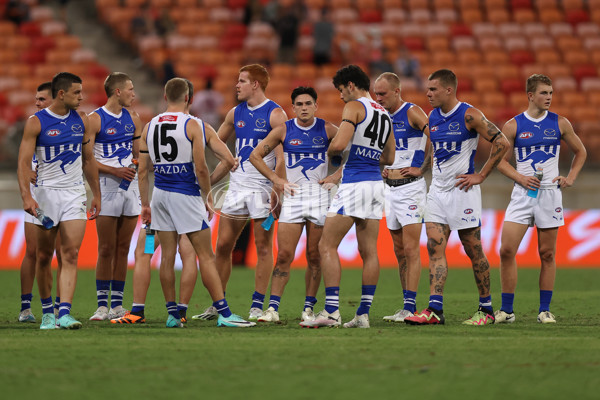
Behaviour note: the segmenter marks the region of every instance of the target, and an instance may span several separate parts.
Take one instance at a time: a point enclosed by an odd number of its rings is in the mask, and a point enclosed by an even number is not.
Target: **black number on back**
[[[168,131],[172,131],[176,129],[177,124],[165,124],[160,124],[160,135],[159,132],[159,126],[155,125],[153,142],[154,145],[155,163],[160,163],[161,159],[161,155],[166,161],[171,161],[175,160],[178,154],[178,150],[177,143],[176,139],[168,135]],[[160,153],[159,146],[168,146],[170,147],[170,151]]]
[[[381,114],[377,111],[374,111],[373,117],[365,130],[364,136],[371,139],[370,145],[371,147],[375,146],[376,142],[379,149],[383,150],[391,131],[392,124],[389,115],[386,113]]]

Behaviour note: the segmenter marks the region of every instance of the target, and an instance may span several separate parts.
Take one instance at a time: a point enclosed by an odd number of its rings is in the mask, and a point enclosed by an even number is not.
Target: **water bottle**
[[[533,198],[537,198],[538,193],[538,189],[536,188],[530,188],[527,193],[528,196]],[[543,177],[543,172],[542,168],[540,168],[535,171],[533,176],[536,178],[541,182],[541,181]]]
[[[269,213],[268,217],[263,222],[261,225],[262,227],[265,231],[269,231],[270,230],[275,219],[272,214],[273,213]]]
[[[131,181],[130,181],[126,179],[124,177],[120,183],[119,188],[125,191],[127,191],[130,185]],[[128,165],[128,168],[133,169],[137,172],[138,166],[136,161],[138,160],[133,159],[131,164]]]
[[[50,229],[54,227],[54,221],[49,217],[44,214],[41,208],[36,208],[37,216],[37,218],[42,224],[45,229]]]
[[[151,229],[151,224],[147,224],[145,229],[146,231],[146,235],[144,251],[145,254],[153,254],[154,252],[155,236],[155,230]]]

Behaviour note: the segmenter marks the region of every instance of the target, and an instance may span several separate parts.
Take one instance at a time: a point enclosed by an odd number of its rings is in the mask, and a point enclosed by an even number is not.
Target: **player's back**
[[[535,120],[525,112],[520,114],[515,117],[515,121],[517,125],[516,134],[514,142],[514,151],[516,162],[517,171],[521,174],[528,176],[532,176],[535,170],[541,168],[543,169],[542,187],[556,187],[556,183],[552,184],[552,180],[559,175],[558,160],[560,150],[561,138],[561,134],[558,122],[558,115],[548,111],[541,117]]]
[[[155,186],[162,190],[196,196],[200,196],[200,188],[197,182],[194,168],[191,138],[187,136],[187,128],[189,123],[197,123],[192,117],[181,112],[163,113],[153,118],[150,122],[146,139],[150,158],[154,166]],[[201,130],[203,131],[203,125],[199,124]]]
[[[135,125],[128,110],[123,108],[120,114],[114,114],[109,111],[103,106],[93,111],[100,117],[101,123],[100,130],[96,136],[94,147],[94,155],[97,161],[108,166],[117,168],[129,166],[132,162],[133,136],[135,132]],[[112,189],[116,191],[122,179],[110,174],[100,173],[100,179],[104,186],[104,190],[108,189]]]
[[[365,97],[356,100],[364,106],[365,112],[365,118],[357,124],[352,139],[348,158],[343,168],[342,183],[351,183],[365,181],[371,181],[382,180],[379,164],[382,152],[389,137],[392,131],[392,124],[391,119],[387,111],[380,105],[374,101]]]
[[[39,119],[41,127],[40,133],[37,139],[35,154],[38,161],[38,169],[37,186],[52,188],[65,188],[82,185],[83,183],[81,152],[84,133],[84,124],[77,111],[71,110],[64,116],[57,115],[47,108],[39,111],[35,114]]]
[[[427,141],[427,137],[421,130],[413,128],[410,123],[408,116],[409,109],[415,105],[406,101],[395,113],[391,115],[395,142],[395,159],[393,164],[388,168],[393,169],[398,169],[408,167],[421,167],[424,161],[425,149]]]
[[[432,170],[432,186],[442,190],[451,190],[455,186],[457,175],[474,173],[474,162],[479,136],[477,132],[467,129],[465,121],[465,112],[473,106],[466,103],[459,102],[454,109],[445,114],[441,112],[441,108],[436,108],[430,113],[429,120],[430,138],[433,146],[434,164]]]
[[[236,157],[239,157],[240,166],[230,174],[230,183],[242,187],[249,189],[256,188],[262,186],[268,186],[272,183],[267,179],[250,163],[249,158],[251,153],[268,134],[272,129],[270,122],[271,113],[277,108],[281,108],[274,102],[268,99],[259,105],[254,107],[249,107],[246,102],[241,103],[234,109],[234,118],[236,141]],[[271,153],[264,158],[265,163],[274,171],[276,159],[275,154]]]
[[[289,182],[301,185],[308,184],[318,184],[319,181],[326,177],[328,164],[327,157],[327,150],[329,146],[329,142],[325,128],[325,121],[319,118],[315,118],[314,123],[308,127],[303,127],[299,126],[296,119],[286,120],[286,134],[283,143],[283,148],[286,165],[286,175]]]

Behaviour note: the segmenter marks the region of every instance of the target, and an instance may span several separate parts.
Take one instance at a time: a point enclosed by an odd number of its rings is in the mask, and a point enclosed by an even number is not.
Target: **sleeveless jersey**
[[[465,112],[473,106],[460,101],[455,108],[446,114],[442,113],[440,108],[436,108],[430,113],[429,120],[430,137],[433,148],[434,164],[432,170],[432,186],[442,190],[451,190],[455,185],[457,175],[474,173],[474,160],[479,136],[477,132],[468,130],[465,123]]]
[[[236,157],[240,157],[240,165],[236,170],[230,173],[230,184],[234,184],[247,188],[256,188],[257,185],[262,186],[266,186],[271,184],[249,161],[249,157],[252,152],[271,130],[270,117],[273,110],[280,107],[275,102],[268,100],[255,107],[249,107],[246,102],[239,104],[234,111],[234,119],[236,139]],[[264,158],[265,163],[274,171],[276,154],[272,153]]]
[[[38,161],[38,169],[37,186],[51,188],[64,188],[83,185],[81,150],[85,127],[79,114],[74,110],[63,116],[55,114],[47,108],[34,113],[40,121],[41,127],[40,134],[37,139],[35,154]]]
[[[309,183],[316,184],[321,180],[327,176],[328,168],[328,163],[326,154],[329,144],[329,140],[325,128],[325,121],[319,118],[315,118],[314,123],[309,127],[302,127],[297,124],[297,120],[293,119],[286,121],[286,134],[283,143],[284,156],[286,163],[286,175],[289,182],[301,185]]]
[[[398,169],[408,167],[421,167],[424,161],[425,149],[427,138],[425,134],[421,131],[412,127],[408,119],[408,111],[414,104],[406,102],[392,115],[391,114],[395,141],[395,157],[394,164],[385,168]]]
[[[146,139],[150,158],[154,165],[155,187],[162,190],[194,196],[200,196],[200,187],[197,182],[193,161],[192,142],[187,135],[187,127],[190,122],[194,123],[194,119],[188,115],[180,112],[160,114],[152,119],[149,125]],[[202,131],[204,137],[204,127],[203,123],[198,122]]]
[[[537,168],[543,168],[542,187],[556,187],[556,183],[552,184],[552,180],[559,175],[558,161],[559,157],[561,140],[561,134],[558,122],[558,115],[547,111],[540,119],[534,119],[524,112],[516,116],[515,120],[517,124],[516,135],[514,141],[514,151],[516,162],[517,171],[521,174],[527,176],[532,176]]]
[[[97,133],[94,148],[94,156],[99,163],[112,167],[128,167],[132,162],[133,157],[132,152],[133,143],[132,139],[135,132],[135,125],[128,110],[123,108],[119,115],[114,114],[109,111],[103,106],[93,111],[101,118],[101,124],[100,131]],[[100,182],[104,191],[111,192],[116,192],[122,179],[110,174],[103,173],[99,173]],[[137,174],[131,184],[137,185]]]
[[[381,155],[386,143],[392,132],[392,121],[387,111],[380,105],[374,101],[365,97],[361,97],[357,101],[363,105],[365,110],[365,117],[356,127],[353,136],[349,153],[348,158],[343,168],[342,183],[352,183],[364,181],[373,181],[382,180],[379,163]]]

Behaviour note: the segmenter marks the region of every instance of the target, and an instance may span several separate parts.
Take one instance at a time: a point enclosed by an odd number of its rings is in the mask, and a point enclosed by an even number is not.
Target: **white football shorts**
[[[361,219],[382,219],[385,199],[385,193],[384,184],[382,180],[376,181],[365,181],[353,183],[342,183],[339,188],[332,201],[328,211],[328,215],[337,214],[354,217]]]
[[[424,221],[448,225],[451,230],[459,230],[477,227],[481,225],[482,206],[481,199],[481,189],[479,185],[474,185],[466,192],[455,187],[450,190],[446,191],[437,190],[431,186],[427,196],[425,210]]]
[[[513,222],[530,226],[536,226],[539,228],[552,228],[564,225],[564,220],[562,202],[562,194],[561,190],[556,188],[538,189],[538,194],[537,198],[532,198],[527,195],[527,189],[519,185],[515,185],[511,195],[511,199],[505,214],[505,221],[509,222]]]
[[[183,234],[198,231],[209,228],[208,217],[205,204],[201,196],[192,196],[174,192],[166,191],[155,187],[153,190],[151,204],[151,228],[158,231],[175,231],[179,234]]]

